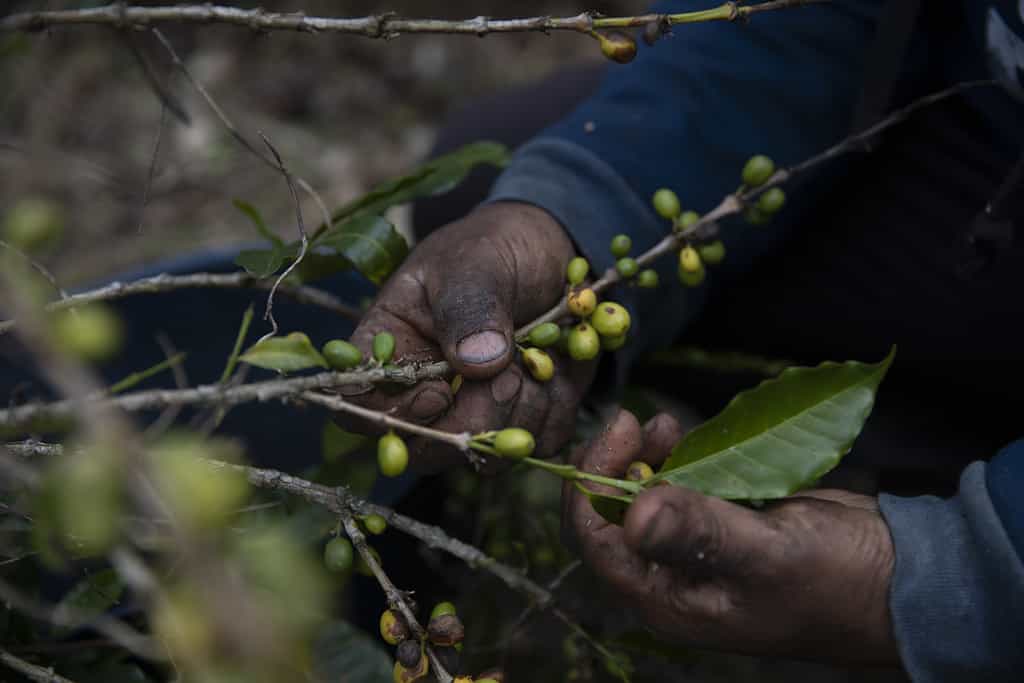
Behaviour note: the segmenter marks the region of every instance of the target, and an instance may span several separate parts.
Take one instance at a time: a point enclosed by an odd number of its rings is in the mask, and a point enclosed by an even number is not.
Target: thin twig
[[[169,110],[182,124],[191,125],[191,119],[184,107],[163,84],[152,68],[145,56],[139,49],[128,32],[126,32],[122,34],[124,40],[140,68],[147,83],[164,109]],[[161,119],[163,122],[163,111]],[[159,141],[159,134],[157,140]]]
[[[69,297],[68,293],[62,288],[54,275],[40,262],[19,248],[3,240],[0,240],[0,247],[8,250],[26,262],[44,278],[56,291],[62,300],[67,300]],[[0,320],[0,333],[2,333],[4,323]]]
[[[10,668],[24,675],[29,679],[38,683],[75,683],[73,681],[56,673],[52,667],[44,667],[33,664],[20,658],[5,650],[0,650],[0,662]]]
[[[167,113],[169,110],[167,106],[162,104],[159,122],[155,138],[146,180],[144,187],[142,201],[140,208],[138,227],[137,232],[141,234],[143,231],[146,211],[148,206],[159,157],[159,153],[164,129],[166,124]]]
[[[674,14],[650,14],[621,17],[599,17],[587,12],[569,17],[538,17],[503,19],[493,19],[483,16],[462,20],[402,18],[391,13],[354,18],[338,18],[307,16],[303,13],[283,13],[267,12],[259,8],[250,10],[227,6],[208,5],[184,5],[161,7],[141,7],[116,4],[87,9],[15,13],[0,21],[0,30],[40,30],[55,26],[98,24],[141,30],[165,23],[228,24],[260,31],[281,30],[315,33],[327,32],[388,39],[410,33],[437,33],[482,36],[492,33],[504,33],[570,31],[587,33],[596,29],[641,27],[654,22],[672,25],[705,21],[733,21],[746,18],[755,13],[812,4],[816,0],[775,0],[752,5],[740,5],[735,2],[726,2],[710,9]]]
[[[182,410],[182,406],[171,406],[164,410],[156,420],[145,428],[144,437],[150,437],[163,433],[174,421]],[[172,374],[177,389],[185,389],[190,385],[183,363],[178,363],[171,366]],[[156,335],[157,342],[165,356],[168,360],[178,354],[169,336],[161,332]]]

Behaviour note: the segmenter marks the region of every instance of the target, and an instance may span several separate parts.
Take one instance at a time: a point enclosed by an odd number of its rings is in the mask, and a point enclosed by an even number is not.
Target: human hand
[[[895,558],[891,538],[874,498],[837,490],[808,490],[756,510],[671,485],[656,486],[639,494],[628,510],[622,528],[608,523],[592,508],[586,496],[567,483],[563,493],[563,525],[576,542],[586,565],[637,611],[648,628],[670,642],[750,654],[782,656],[853,663],[899,664],[889,613],[888,592]],[[643,460],[657,469],[683,434],[680,425],[668,414],[657,415],[642,428],[633,415],[622,410],[594,441],[577,449],[573,456],[576,467],[610,477],[622,477],[632,461]],[[611,490],[588,482],[592,490]]]
[[[551,455],[572,437],[577,406],[593,377],[595,364],[555,358],[556,374],[549,382],[538,382],[515,361],[514,329],[544,313],[564,296],[566,264],[576,253],[563,228],[546,212],[530,205],[515,203],[494,203],[477,209],[466,217],[436,231],[421,243],[388,281],[352,336],[352,342],[368,354],[374,334],[387,330],[396,340],[395,358],[401,361],[427,362],[445,360],[465,379],[456,395],[444,380],[431,380],[396,392],[391,386],[343,391],[348,399],[397,417],[451,432],[480,432],[510,426],[525,427],[537,437],[537,455]],[[409,440],[411,463],[421,469],[436,469],[465,457],[450,447],[422,438]],[[356,423],[359,431],[372,431],[372,427]]]

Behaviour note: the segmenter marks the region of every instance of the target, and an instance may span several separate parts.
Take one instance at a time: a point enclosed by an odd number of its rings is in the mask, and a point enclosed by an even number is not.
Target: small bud
[[[758,187],[769,179],[775,171],[775,166],[773,161],[768,157],[764,155],[757,155],[750,158],[746,163],[742,171],[741,177],[744,184],[750,187]]]
[[[389,477],[397,477],[405,471],[409,460],[407,447],[403,440],[392,431],[379,438],[377,452],[379,469],[382,474]]]
[[[630,62],[636,57],[637,47],[635,40],[630,36],[619,31],[613,31],[606,34],[595,32],[593,35],[598,39],[603,55],[609,59],[618,63],[625,64]]]
[[[616,263],[616,268],[620,275],[625,278],[630,278],[636,275],[639,269],[639,265],[635,259],[631,257],[622,257]]]
[[[570,292],[567,297],[567,309],[574,315],[581,318],[589,317],[596,307],[597,299],[595,292],[589,288]]]
[[[627,467],[626,478],[629,481],[642,482],[652,477],[654,473],[650,465],[642,461],[635,461]]]
[[[363,520],[363,523],[368,532],[374,535],[378,535],[383,534],[387,527],[387,523],[384,517],[376,514],[366,516]]]
[[[432,620],[440,616],[449,615],[455,615],[457,612],[455,605],[449,601],[444,601],[435,605],[430,614],[429,619]]]
[[[596,357],[600,351],[600,339],[598,334],[590,324],[583,322],[574,326],[570,332],[568,340],[568,351],[570,356],[574,359],[580,361],[590,360]]]
[[[362,353],[359,348],[349,342],[335,339],[328,342],[322,347],[322,354],[330,367],[336,370],[346,370],[357,366],[362,362],[363,358]]]
[[[691,227],[699,221],[700,216],[697,212],[690,210],[683,212],[679,219],[679,228],[686,229]]]
[[[659,216],[672,221],[680,215],[681,208],[679,199],[675,192],[667,188],[663,188],[656,191],[652,198],[652,203],[655,210]]]
[[[552,378],[554,373],[554,365],[550,356],[545,352],[536,348],[527,348],[522,351],[522,361],[536,381],[547,382]]]
[[[680,269],[693,273],[703,268],[700,256],[697,250],[688,245],[680,251],[679,258],[679,265]]]
[[[723,243],[720,239],[715,241],[701,245],[698,250],[702,260],[706,263],[712,265],[717,265],[724,259],[726,251]]]
[[[557,324],[550,322],[539,324],[531,330],[528,336],[528,341],[536,347],[545,348],[557,343],[561,333]]]
[[[617,234],[611,241],[610,246],[610,250],[613,256],[617,258],[620,258],[628,255],[632,247],[632,240],[628,235],[622,234]]]
[[[373,357],[380,363],[386,363],[390,362],[395,350],[395,338],[391,333],[385,331],[375,335],[372,342]]]
[[[630,329],[631,319],[629,312],[621,305],[610,300],[599,304],[591,317],[590,323],[600,336],[615,337],[623,335]]]
[[[380,617],[379,625],[380,633],[384,641],[391,645],[397,645],[408,639],[410,634],[408,626],[403,617],[399,614],[391,610],[385,610]]]
[[[512,427],[501,430],[494,437],[493,445],[498,454],[505,457],[518,458],[530,457],[535,448],[535,440],[532,434],[525,429]]]
[[[590,269],[589,261],[582,257],[576,257],[571,259],[567,267],[567,279],[570,285],[575,286],[580,284],[585,280]]]
[[[678,277],[683,284],[690,287],[695,287],[701,284],[705,278],[706,274],[706,271],[702,263],[697,270],[693,271],[685,269],[680,265],[678,269]]]
[[[636,283],[639,287],[652,289],[657,287],[659,283],[659,274],[653,269],[645,269],[638,274],[636,281]]]
[[[428,639],[435,645],[450,647],[460,642],[464,639],[465,631],[464,626],[458,616],[451,614],[436,617],[430,620],[427,627]]]
[[[325,546],[324,553],[324,561],[325,565],[330,572],[341,573],[347,572],[353,567],[354,553],[352,543],[346,538],[342,537],[335,537]]]
[[[757,208],[766,214],[770,215],[779,211],[784,205],[786,198],[785,194],[781,188],[773,187],[764,192],[758,199]]]

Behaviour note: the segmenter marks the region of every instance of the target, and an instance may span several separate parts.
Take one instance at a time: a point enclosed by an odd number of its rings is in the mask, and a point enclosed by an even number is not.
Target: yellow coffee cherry
[[[553,377],[554,371],[554,365],[550,355],[540,349],[534,348],[527,348],[522,351],[522,358],[524,364],[535,379],[541,382],[547,382]]]
[[[642,482],[647,480],[654,476],[654,472],[650,465],[642,461],[635,461],[627,467],[626,478],[629,481]]]
[[[692,273],[696,272],[702,269],[702,264],[700,256],[696,249],[688,245],[680,251],[679,258],[679,265],[680,269]]]
[[[581,318],[588,318],[593,312],[597,303],[596,293],[591,288],[583,288],[585,289],[570,292],[567,297],[567,307],[571,314]]]
[[[403,473],[407,467],[409,458],[406,445],[402,439],[392,431],[379,438],[377,452],[379,469],[384,476],[395,477]]]
[[[600,44],[601,50],[605,57],[620,64],[625,64],[630,62],[635,58],[637,51],[636,41],[631,36],[619,31],[612,31],[606,34],[596,32],[592,33],[598,40]]]
[[[631,320],[629,312],[621,305],[615,302],[606,301],[599,304],[591,316],[590,323],[597,332],[604,337],[616,337],[624,335],[630,328]]]
[[[380,633],[384,641],[391,645],[396,645],[406,640],[409,636],[409,629],[403,617],[392,610],[385,610],[382,614],[379,623],[379,627]]]

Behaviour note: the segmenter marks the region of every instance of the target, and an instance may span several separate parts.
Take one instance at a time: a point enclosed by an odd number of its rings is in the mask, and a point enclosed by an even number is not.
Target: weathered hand
[[[572,438],[577,404],[593,377],[594,363],[571,362],[565,357],[555,358],[556,373],[552,380],[540,384],[519,364],[513,338],[515,327],[529,322],[555,304],[564,294],[566,265],[576,252],[562,227],[546,212],[526,204],[498,203],[479,208],[463,219],[439,229],[420,244],[387,283],[353,335],[352,342],[367,352],[374,334],[387,329],[396,337],[395,358],[402,361],[448,361],[466,380],[455,395],[446,381],[428,381],[398,392],[383,387],[364,393],[347,391],[349,399],[402,418],[451,432],[478,432],[509,426],[522,426],[536,435],[538,455],[550,455]],[[409,440],[411,463],[421,469],[434,469],[465,457],[448,447],[423,439]]]
[[[639,612],[646,625],[661,637],[679,643],[743,653],[878,664],[898,664],[898,656],[890,624],[888,592],[895,557],[889,532],[873,498],[836,490],[810,490],[755,510],[672,485],[656,486],[640,494],[628,510],[623,527],[611,525],[595,512],[585,496],[569,485],[564,490],[564,525],[578,544],[585,563]],[[669,415],[658,415],[642,428],[632,415],[622,410],[596,439],[573,453],[577,468],[621,478],[631,461],[644,460],[657,469],[683,431]]]

